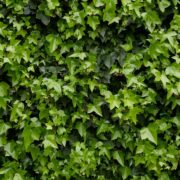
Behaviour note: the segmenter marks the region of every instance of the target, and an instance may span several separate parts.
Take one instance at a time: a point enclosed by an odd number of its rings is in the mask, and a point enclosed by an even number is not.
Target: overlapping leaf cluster
[[[166,180],[180,179],[179,161],[180,157],[180,59],[180,17],[179,10],[180,4],[179,0],[57,0],[0,0],[0,179],[10,180],[39,179],[83,179],[111,180],[119,179],[148,180],[155,179]]]

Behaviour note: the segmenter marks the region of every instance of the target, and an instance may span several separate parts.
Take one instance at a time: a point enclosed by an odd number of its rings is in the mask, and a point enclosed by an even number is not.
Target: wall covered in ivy
[[[118,180],[122,179],[141,180],[180,180],[180,174],[180,42],[180,0],[60,0],[0,0],[0,179],[5,180],[74,180],[97,180]]]

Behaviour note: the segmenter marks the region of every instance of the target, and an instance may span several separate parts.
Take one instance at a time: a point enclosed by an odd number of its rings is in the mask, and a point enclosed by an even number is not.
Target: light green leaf
[[[164,87],[166,87],[166,84],[170,82],[166,75],[164,73],[160,75],[162,76],[160,78],[162,82]]]
[[[110,106],[110,110],[114,109],[115,107],[118,108],[120,107],[120,100],[117,95],[109,95],[111,96],[107,99],[107,103],[108,102]]]
[[[158,4],[161,11],[162,12],[164,12],[166,8],[167,8],[172,4],[167,0],[158,0]]]
[[[173,63],[171,66],[167,67],[165,73],[168,75],[175,76],[176,78],[180,78],[180,64]]]
[[[91,104],[89,105],[88,106],[88,111],[86,112],[90,113],[94,112],[100,116],[102,116],[101,106],[100,108],[100,106],[96,106],[92,104]]]
[[[8,173],[9,170],[10,172],[11,168],[7,167],[9,168],[3,167],[5,168],[1,168],[0,171],[0,175]]]
[[[55,9],[58,5],[59,7],[59,0],[47,0],[48,4],[48,8],[51,10]]]
[[[144,139],[142,140],[147,139],[157,145],[157,134],[156,130],[154,130],[151,128],[144,128],[140,130],[141,139]]]
[[[114,152],[113,153],[113,158],[118,161],[120,165],[124,166],[124,154],[121,152],[116,151]]]
[[[9,89],[9,85],[8,84],[4,82],[0,82],[0,97],[7,96],[8,91]]]
[[[80,53],[74,53],[69,56],[69,57],[74,58],[81,58],[79,59],[84,60],[86,57],[86,53],[82,52]]]
[[[9,130],[11,126],[3,122],[0,122],[0,135],[1,135],[7,132],[8,128]]]
[[[123,180],[126,179],[127,179],[127,178],[131,173],[131,169],[128,167],[121,167],[120,170],[121,171]]]
[[[17,173],[16,172],[13,178],[13,180],[24,180],[24,179],[21,174]]]
[[[111,126],[109,126],[109,124],[105,122],[102,122],[97,131],[97,135],[98,135],[105,132],[110,132],[111,128]]]
[[[4,98],[0,96],[0,108],[3,108],[5,111],[7,103],[7,102],[6,98]]]
[[[148,11],[142,14],[142,16],[147,26],[147,27],[151,33],[154,29],[156,27],[154,26],[161,24],[161,22],[157,12],[153,10],[149,10],[151,11]]]
[[[24,144],[26,151],[30,145],[33,141],[31,136],[32,130],[31,132],[31,127],[29,126],[25,126],[24,130],[23,131]]]
[[[57,144],[55,140],[55,136],[52,134],[48,135],[47,136],[46,134],[45,139],[43,142],[45,148],[50,147],[54,148],[58,148]]]
[[[93,1],[95,5],[95,7],[100,7],[104,5],[104,0],[93,0]]]
[[[81,122],[78,122],[76,125],[76,127],[81,137],[86,137],[86,129],[85,125]]]
[[[49,43],[49,49],[51,53],[55,51],[61,43],[61,41],[60,37],[57,37],[59,36],[52,34],[48,34],[50,35],[46,36],[46,39]]]
[[[15,147],[15,143],[14,142],[11,142],[7,143],[4,147],[5,153],[6,151],[6,156],[10,156],[17,160],[18,156],[16,155],[18,155]]]
[[[97,27],[100,22],[99,21],[99,20],[98,16],[88,16],[88,21],[87,22],[93,30],[96,30]]]

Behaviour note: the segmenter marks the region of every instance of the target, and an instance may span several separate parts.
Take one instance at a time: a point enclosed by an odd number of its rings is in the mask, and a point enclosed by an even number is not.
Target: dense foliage
[[[180,80],[180,16],[179,12],[180,0],[61,0],[0,0],[0,179],[8,180],[41,179],[46,180],[55,179],[71,179],[114,180],[118,179],[149,180],[155,179],[166,180],[176,180],[180,179]]]

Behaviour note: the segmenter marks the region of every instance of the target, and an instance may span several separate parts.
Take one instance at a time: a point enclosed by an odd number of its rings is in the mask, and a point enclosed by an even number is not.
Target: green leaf
[[[164,12],[166,8],[167,8],[172,4],[167,0],[158,0],[158,4],[161,11],[162,12]]]
[[[180,79],[180,64],[173,63],[172,65],[167,67],[165,72],[167,75],[174,76],[179,79]]]
[[[85,125],[81,122],[78,122],[76,125],[76,127],[81,137],[86,137],[86,129]]]
[[[104,6],[104,0],[93,0],[93,1],[95,5],[95,7],[99,7]]]
[[[164,73],[160,75],[162,76],[160,78],[162,82],[164,87],[166,87],[166,84],[170,82],[166,75]]]
[[[124,166],[124,156],[123,152],[114,151],[113,154],[113,158],[118,161],[119,164],[123,166]]]
[[[115,13],[116,9],[117,0],[106,0],[105,3],[106,1],[106,5],[104,10],[103,11],[103,21],[105,21],[112,22],[113,20],[116,16],[116,11]]]
[[[47,16],[42,13],[38,12],[36,15],[36,18],[40,20],[44,25],[48,25],[50,22],[50,17]]]
[[[147,139],[157,145],[157,133],[155,129],[149,128],[147,127],[140,130],[141,139],[144,139],[142,140]]]
[[[31,136],[32,130],[31,132],[31,127],[29,126],[25,126],[25,127],[23,131],[24,144],[26,151],[30,145],[33,141],[33,140]]]
[[[97,131],[97,135],[102,134],[100,133],[110,132],[111,130],[111,126],[108,126],[110,125],[106,122],[102,122]]]
[[[102,116],[101,106],[100,108],[100,106],[96,106],[92,104],[89,104],[88,107],[88,111],[86,112],[90,113],[95,112],[97,115]]]
[[[0,97],[7,96],[9,88],[9,85],[8,84],[4,82],[0,82]]]
[[[121,171],[123,180],[126,179],[127,179],[127,178],[131,173],[131,169],[128,167],[121,167],[120,170]]]
[[[6,151],[6,156],[10,156],[15,159],[17,160],[18,156],[15,146],[15,143],[14,142],[11,142],[7,143],[4,147],[5,153]]]
[[[155,26],[161,24],[161,21],[160,20],[157,12],[153,10],[149,10],[151,11],[145,12],[142,14],[143,18],[144,19],[148,29],[149,29],[150,33],[151,32],[154,30]]]
[[[108,102],[110,106],[110,110],[114,109],[115,107],[118,108],[120,107],[120,100],[117,95],[112,95],[107,99],[107,103]]]
[[[52,134],[47,135],[45,136],[45,140],[43,142],[45,148],[50,147],[57,149],[58,148],[57,144],[55,140],[55,136]]]
[[[1,175],[4,174],[8,173],[8,172],[12,169],[8,167],[8,168],[5,167],[0,169],[0,173]]]
[[[7,101],[6,99],[0,96],[0,108],[3,108],[5,110],[6,109]]]
[[[80,53],[74,53],[69,56],[69,57],[74,58],[78,58],[82,60],[84,60],[86,57],[86,53],[82,52]]]
[[[51,10],[55,9],[58,5],[59,7],[59,1],[57,0],[47,0],[48,4],[48,8]]]
[[[3,122],[0,122],[0,135],[1,135],[7,132],[7,130],[11,128],[11,126],[10,125]]]
[[[22,175],[18,173],[15,173],[14,178],[13,176],[13,180],[23,180],[24,179]]]
[[[52,34],[50,34],[46,36],[46,39],[49,43],[49,49],[51,53],[55,51],[61,43],[61,40],[59,36]]]
[[[87,22],[93,30],[96,30],[97,27],[100,22],[99,23],[99,19],[98,16],[88,16],[88,18]]]

